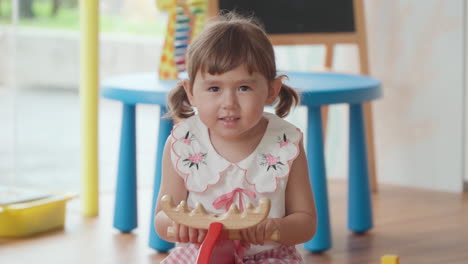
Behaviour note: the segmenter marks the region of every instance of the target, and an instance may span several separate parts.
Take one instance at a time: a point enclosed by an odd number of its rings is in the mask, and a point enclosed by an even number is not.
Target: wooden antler
[[[181,201],[179,205],[176,207],[171,197],[167,195],[164,195],[161,200],[161,207],[162,209],[170,219],[180,224],[200,229],[208,229],[211,223],[216,222],[223,224],[224,229],[228,230],[228,239],[238,240],[241,239],[239,230],[248,228],[256,225],[263,221],[268,216],[270,208],[270,200],[267,198],[260,198],[259,205],[255,208],[250,202],[247,206],[244,212],[240,212],[237,206],[234,203],[225,214],[219,215],[209,214],[201,204],[197,204],[196,208],[192,210],[189,209],[185,201]],[[279,240],[279,234],[276,230],[269,239],[274,240]],[[172,227],[168,227],[168,235],[173,237],[173,232]]]

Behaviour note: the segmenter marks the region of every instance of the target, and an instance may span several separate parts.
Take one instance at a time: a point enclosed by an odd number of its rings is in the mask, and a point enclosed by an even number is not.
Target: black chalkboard
[[[253,15],[259,19],[263,24],[268,34],[310,33],[340,33],[355,32],[353,0],[219,0],[218,4],[220,11],[227,10],[231,11],[235,10],[240,13],[246,15]]]

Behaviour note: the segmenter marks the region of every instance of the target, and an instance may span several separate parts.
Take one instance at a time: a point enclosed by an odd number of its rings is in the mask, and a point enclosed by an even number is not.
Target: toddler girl
[[[299,101],[299,95],[291,88],[282,83],[282,76],[277,76],[273,47],[263,30],[251,20],[229,13],[212,20],[189,47],[187,59],[188,79],[169,93],[168,114],[177,122],[167,140],[163,156],[162,179],[158,201],[164,195],[171,195],[176,203],[186,200],[189,207],[193,208],[200,202],[211,214],[223,214],[234,203],[242,211],[249,202],[256,206],[260,198],[269,197],[272,206],[268,218],[257,226],[241,231],[242,241],[222,241],[214,248],[211,263],[302,263],[302,259],[294,246],[312,239],[316,226],[316,214],[302,138],[302,131],[283,119]],[[195,264],[199,246],[208,232],[173,223],[158,205],[156,209],[155,226],[160,237],[168,241],[177,242],[177,246],[162,263]],[[276,229],[280,232],[280,240],[275,242],[267,240]],[[275,114],[264,113],[264,106],[275,104]],[[167,229],[171,225],[176,235],[168,238]]]

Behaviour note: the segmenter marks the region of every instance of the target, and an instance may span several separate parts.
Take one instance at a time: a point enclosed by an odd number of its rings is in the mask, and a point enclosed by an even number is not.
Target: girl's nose
[[[222,101],[222,107],[226,109],[230,109],[235,108],[238,106],[238,100],[236,92],[228,90],[223,94]]]

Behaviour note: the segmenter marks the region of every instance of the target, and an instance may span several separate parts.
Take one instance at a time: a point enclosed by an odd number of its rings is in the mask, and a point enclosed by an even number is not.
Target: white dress
[[[280,218],[285,216],[285,191],[291,166],[293,162],[299,153],[299,143],[302,137],[302,133],[297,127],[273,114],[264,113],[264,117],[268,119],[268,124],[264,135],[257,147],[249,156],[237,163],[231,163],[216,152],[210,141],[208,129],[196,115],[182,121],[175,126],[171,133],[171,157],[172,163],[179,176],[183,178],[188,194],[187,203],[189,207],[194,208],[199,202],[211,213],[221,214],[227,211],[231,204],[235,203],[241,211],[250,202],[256,207],[261,196],[270,198],[272,206],[268,218]],[[263,246],[253,245],[244,251],[244,256],[251,256],[263,251],[279,248],[280,244],[273,242],[266,242]]]

